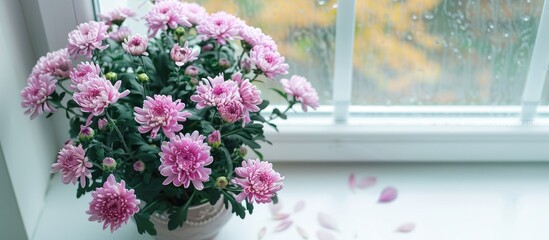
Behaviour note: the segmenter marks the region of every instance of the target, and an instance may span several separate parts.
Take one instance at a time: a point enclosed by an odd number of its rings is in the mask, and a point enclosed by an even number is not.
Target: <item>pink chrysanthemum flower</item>
[[[91,193],[92,200],[89,204],[89,210],[85,212],[90,215],[88,220],[91,221],[103,222],[103,227],[104,231],[109,226],[112,233],[123,225],[121,224],[126,224],[130,217],[131,217],[140,210],[138,206],[141,202],[137,199],[133,189],[128,190],[125,185],[125,181],[123,179],[120,183],[116,182],[114,175],[110,174],[106,181],[103,183],[103,187],[96,188],[96,190]]]
[[[105,13],[101,13],[99,16],[100,19],[106,22],[107,25],[112,25],[113,23],[117,25],[119,25],[123,23],[127,18],[134,17],[136,13],[132,10],[126,7],[119,7]]]
[[[204,19],[208,16],[207,12],[205,8],[195,3],[191,3],[183,2],[183,13],[187,18],[190,23],[194,25],[197,25]]]
[[[102,45],[103,40],[107,39],[109,36],[107,32],[108,26],[103,22],[99,22],[92,21],[80,24],[76,30],[71,31],[68,35],[68,41],[67,48],[70,55],[75,59],[80,55],[85,55],[88,59],[92,57],[93,51],[97,49],[102,50],[108,47],[108,45]]]
[[[117,42],[122,42],[131,35],[131,31],[128,27],[124,26],[121,26],[123,27],[119,27],[116,31],[113,31],[109,33],[109,37],[113,40]]]
[[[229,39],[230,40],[237,39],[239,36],[240,30],[245,24],[242,20],[232,15],[222,11],[210,15],[201,22],[197,28],[200,38],[205,40],[211,38],[216,40],[220,44],[225,45]]]
[[[243,118],[245,112],[245,108],[240,101],[230,101],[232,102],[227,102],[223,104],[219,104],[217,108],[220,114],[221,118],[225,121],[229,123],[233,123]]]
[[[253,48],[254,46],[261,45],[270,49],[274,51],[277,51],[277,46],[274,40],[269,36],[263,33],[261,29],[259,28],[255,28],[250,26],[246,26],[242,28],[240,32],[240,36],[242,37],[242,40],[246,42],[249,46]]]
[[[55,90],[57,81],[51,75],[47,74],[43,74],[37,75],[31,74],[28,79],[27,86],[19,93],[22,98],[21,106],[28,109],[24,113],[28,115],[30,114],[30,118],[33,119],[37,116],[42,114],[45,112],[55,112],[56,108],[49,103],[48,100],[50,96]]]
[[[101,70],[99,66],[92,62],[82,62],[77,65],[75,69],[74,67],[70,72],[71,85],[69,86],[72,90],[76,90],[77,89],[77,85],[85,82],[89,80],[87,79],[98,77],[101,72]]]
[[[73,96],[73,100],[79,105],[82,112],[90,113],[90,114],[86,122],[87,127],[91,123],[92,116],[100,116],[109,105],[117,102],[119,98],[127,96],[131,91],[125,89],[122,93],[118,92],[122,81],[117,81],[114,85],[109,81],[101,77],[91,77],[85,82],[77,85],[77,91]]]
[[[55,77],[61,78],[65,78],[69,77],[69,72],[72,67],[72,64],[68,52],[67,48],[63,48],[56,51],[50,52],[45,56],[43,56],[39,59],[35,65],[32,70],[32,74],[36,75],[41,74],[50,74]]]
[[[289,68],[288,64],[284,63],[285,58],[281,56],[278,52],[261,45],[256,45],[258,46],[253,47],[250,53],[250,58],[253,64],[260,70],[264,73],[266,77],[271,78],[271,79],[279,75],[283,75],[288,73],[288,68]]]
[[[189,48],[188,43],[189,42],[185,42],[184,47],[180,47],[178,44],[174,44],[170,52],[170,56],[177,66],[180,67],[189,62],[191,62],[197,59],[198,59],[199,51],[198,49],[193,49]]]
[[[85,156],[85,152],[81,144],[77,146],[74,146],[70,144],[67,144],[59,151],[57,161],[56,163],[52,164],[51,169],[51,173],[60,172],[62,176],[62,182],[65,184],[71,183],[75,184],[78,179],[82,188],[86,186],[86,178],[91,179],[92,178],[91,173],[89,169],[93,166],[91,162],[89,162],[87,157]]]
[[[197,103],[196,108],[201,109],[207,106],[215,106],[222,105],[228,102],[239,101],[240,99],[237,85],[234,81],[230,80],[225,81],[223,75],[219,75],[214,78],[209,77],[200,82],[195,94],[190,97],[191,100]]]
[[[145,37],[138,34],[127,38],[126,38],[122,44],[123,49],[128,53],[134,56],[139,56],[143,55],[144,56],[148,56],[148,53],[146,52],[148,43],[148,39]]]
[[[311,83],[307,81],[304,77],[294,75],[289,79],[281,79],[282,84],[285,92],[291,96],[293,96],[297,101],[301,103],[302,109],[305,112],[307,112],[307,107],[312,107],[310,108],[316,109],[319,105],[319,99],[316,90],[312,87]]]
[[[211,169],[205,167],[213,162],[213,158],[210,154],[210,148],[204,141],[204,136],[200,135],[198,131],[194,131],[193,133],[184,135],[180,133],[178,136],[171,138],[169,142],[164,142],[161,147],[160,157],[161,165],[159,168],[161,175],[167,177],[162,184],[167,185],[171,183],[178,187],[182,185],[186,188],[188,188],[191,182],[197,190],[202,190],[204,187],[203,182],[207,182],[211,173]]]
[[[232,183],[241,187],[244,190],[236,196],[236,200],[240,202],[246,198],[250,204],[254,201],[257,203],[270,203],[272,197],[274,197],[276,193],[283,188],[283,182],[284,177],[281,177],[280,174],[272,169],[272,164],[268,162],[257,160],[259,159],[249,159],[242,162],[242,167],[236,167],[235,172],[238,178],[232,178]]]
[[[174,29],[181,25],[187,27],[191,27],[192,25],[188,20],[184,13],[183,7],[184,7],[182,2],[175,0],[166,0],[162,1],[157,1],[151,10],[145,15],[146,25],[149,29],[148,30],[148,36],[151,38],[155,36],[159,30],[167,31],[168,27]]]
[[[250,122],[251,120],[249,116],[249,112],[257,112],[261,109],[257,105],[262,103],[261,95],[261,91],[247,79],[243,79],[241,73],[237,72],[232,75],[232,79],[238,84],[239,88],[239,94],[241,98],[241,102],[245,109],[243,116],[244,123]]]
[[[181,131],[184,127],[177,122],[183,122],[193,114],[186,112],[182,112],[186,105],[178,99],[175,101],[172,100],[172,96],[158,95],[154,95],[154,99],[147,96],[147,100],[143,101],[143,108],[134,107],[135,121],[140,124],[137,130],[141,133],[146,133],[150,131],[150,138],[156,138],[158,132],[161,128],[164,134],[164,135],[170,138],[175,136],[175,133]]]

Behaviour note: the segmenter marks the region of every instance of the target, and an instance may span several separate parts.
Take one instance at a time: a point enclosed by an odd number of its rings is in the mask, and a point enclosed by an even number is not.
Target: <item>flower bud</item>
[[[248,151],[248,150],[245,146],[241,146],[238,150],[237,152],[239,156],[243,157],[243,158],[247,155]]]
[[[221,136],[219,130],[216,130],[210,134],[207,139],[208,144],[212,147],[214,148],[218,148],[221,144]]]
[[[79,138],[81,142],[87,142],[92,140],[94,135],[94,131],[92,128],[82,125],[81,124],[80,129]]]
[[[72,139],[67,139],[69,140],[65,141],[64,145],[74,145],[74,143]]]
[[[231,66],[229,60],[225,58],[220,58],[222,59],[219,59],[218,63],[221,68],[226,69],[230,67]]]
[[[116,161],[112,158],[110,157],[106,157],[102,162],[102,166],[105,171],[112,171],[116,169],[117,165]]]
[[[105,75],[106,79],[107,79],[111,81],[111,82],[115,82],[119,79],[117,79],[117,74],[114,72],[109,72]]]
[[[229,183],[226,177],[222,176],[221,176],[216,179],[216,187],[223,189],[229,184]]]
[[[137,172],[138,172],[142,173],[145,169],[145,163],[141,160],[136,161],[133,165],[133,169]]]
[[[182,27],[177,27],[174,32],[177,36],[181,36],[185,34],[185,29]]]
[[[208,44],[207,44],[203,46],[202,45],[202,49],[201,47],[202,52],[206,52],[210,51],[215,47],[210,43]]]
[[[252,63],[250,59],[249,58],[245,58],[241,60],[240,66],[241,68],[244,73],[248,73],[250,72],[252,67]]]
[[[137,77],[139,82],[143,84],[144,84],[149,82],[149,78],[147,74],[143,73],[139,74]]]
[[[98,126],[99,130],[104,131],[107,129],[108,124],[108,120],[106,118],[102,118],[98,120]]]
[[[193,77],[197,76],[199,72],[197,67],[190,65],[192,66],[188,66],[185,70],[185,75],[187,75]]]
[[[195,86],[199,84],[199,83],[198,79],[194,78],[193,77],[190,81],[191,84]]]

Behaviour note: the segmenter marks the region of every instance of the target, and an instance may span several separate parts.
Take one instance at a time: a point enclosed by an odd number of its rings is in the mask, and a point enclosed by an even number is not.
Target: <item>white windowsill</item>
[[[280,233],[272,232],[279,222],[273,221],[267,205],[257,205],[252,216],[248,216],[243,220],[237,217],[232,218],[215,240],[254,240],[262,227],[267,227],[267,234],[263,240],[301,239],[295,228],[299,226],[307,231],[310,239],[317,239],[316,232],[323,229],[319,224],[317,218],[319,212],[328,214],[336,223],[340,231],[329,231],[339,239],[382,239],[386,240],[411,239],[435,240],[442,239],[477,239],[490,240],[549,239],[549,230],[545,227],[549,221],[549,193],[543,189],[549,189],[549,164],[545,163],[437,163],[277,163],[274,167],[285,176],[285,187],[280,193],[283,213],[291,213],[292,227]],[[85,212],[88,208],[89,194],[81,199],[75,199],[76,186],[62,184],[57,174],[51,182],[44,209],[33,240],[58,239],[86,239],[149,240],[153,237],[138,234],[132,221],[113,234],[108,231],[102,231],[102,224],[87,221]],[[348,175],[353,172],[359,179],[366,176],[376,176],[378,181],[374,187],[352,191],[347,187]],[[381,190],[388,186],[394,186],[398,191],[398,197],[392,203],[378,204],[377,200]],[[416,229],[409,233],[399,233],[395,231],[399,225],[410,222],[416,224]],[[305,210],[293,214],[294,205],[300,201],[305,201]]]
[[[330,108],[322,108],[317,112],[290,115],[289,120],[276,122],[281,130],[277,132],[266,125],[266,136],[274,145],[262,144],[265,159],[276,161],[452,161],[545,161],[549,160],[549,121],[547,108],[540,108],[540,117],[532,123],[524,124],[518,120],[520,107],[460,107],[439,106],[435,107],[355,107],[350,119],[346,124],[335,123],[329,113]]]

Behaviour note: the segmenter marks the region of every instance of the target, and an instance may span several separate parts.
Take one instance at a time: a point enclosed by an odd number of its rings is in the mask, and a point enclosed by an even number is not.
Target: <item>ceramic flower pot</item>
[[[189,208],[187,218],[183,226],[172,231],[168,230],[168,220],[169,222],[168,214],[156,214],[151,215],[150,219],[153,223],[157,232],[155,239],[160,240],[210,240],[214,239],[221,229],[228,221],[232,216],[230,208],[226,209],[223,203],[223,195],[220,200],[214,205],[207,203]]]

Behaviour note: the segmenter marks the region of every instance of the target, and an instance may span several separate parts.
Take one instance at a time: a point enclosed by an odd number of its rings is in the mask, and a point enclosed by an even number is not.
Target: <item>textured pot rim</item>
[[[215,214],[206,219],[199,221],[193,221],[189,219],[185,220],[185,224],[192,226],[198,226],[205,225],[221,216],[224,212],[229,211],[230,211],[230,207],[229,209],[225,208],[224,203],[224,196],[221,196],[216,203],[212,205],[208,202],[199,205],[193,206],[188,208],[188,211],[194,210],[194,211],[198,210],[199,212],[201,208],[209,207],[210,206],[215,208],[217,204],[220,204],[219,209],[219,211],[216,211]],[[159,223],[166,225],[168,222],[168,220],[162,218],[163,215],[166,219],[167,218],[167,214],[165,211],[163,214],[159,214],[155,212],[155,213],[151,214],[150,219],[151,221]]]

